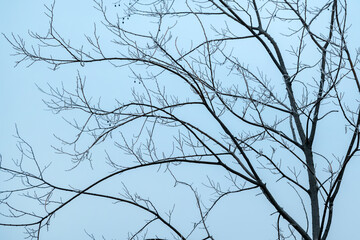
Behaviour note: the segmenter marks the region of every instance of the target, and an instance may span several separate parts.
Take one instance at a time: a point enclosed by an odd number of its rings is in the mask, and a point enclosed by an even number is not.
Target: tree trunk
[[[313,156],[311,148],[311,146],[305,146],[304,150],[306,161],[308,167],[307,172],[308,172],[309,188],[308,192],[310,197],[311,205],[312,227],[312,232],[313,240],[319,240],[320,234],[320,221],[319,212],[318,191],[318,187],[316,179],[315,169],[314,165]]]

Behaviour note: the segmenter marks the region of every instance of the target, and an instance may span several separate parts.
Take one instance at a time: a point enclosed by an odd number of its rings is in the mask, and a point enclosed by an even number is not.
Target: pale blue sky
[[[58,146],[59,142],[52,136],[55,134],[70,138],[73,133],[60,115],[55,115],[48,111],[42,101],[46,97],[38,89],[36,85],[46,88],[47,83],[56,86],[61,86],[62,81],[66,87],[74,88],[77,71],[83,76],[87,75],[89,92],[96,98],[101,96],[105,104],[113,101],[115,96],[120,93],[119,98],[127,99],[127,93],[122,90],[134,86],[133,80],[127,78],[127,74],[105,63],[91,65],[83,67],[76,65],[65,66],[56,71],[49,70],[46,64],[38,63],[28,68],[23,64],[14,69],[15,57],[10,56],[13,51],[7,41],[1,36],[0,41],[0,107],[3,113],[0,122],[0,153],[4,162],[8,161],[19,156],[16,146],[16,140],[13,136],[17,125],[21,135],[32,145],[41,162],[54,162],[50,171],[55,174],[48,176],[51,180],[60,184],[66,179],[69,183],[72,178],[77,187],[85,186],[100,176],[108,170],[99,163],[94,163],[97,171],[92,171],[87,165],[73,172],[66,172],[62,171],[71,167],[70,160],[63,156],[55,154],[50,145]],[[41,239],[46,240],[75,239],[86,239],[84,229],[99,238],[103,235],[108,239],[123,239],[126,235],[126,229],[136,223],[131,220],[131,215],[127,218],[120,220],[118,214],[131,214],[124,208],[115,206],[111,203],[92,199],[79,199],[72,204],[59,212],[52,221],[48,232],[44,231]],[[273,211],[270,205],[260,196],[255,196],[254,192],[233,200],[225,201],[213,215],[209,221],[217,222],[216,226],[223,230],[223,239],[240,239],[233,236],[239,236],[243,239],[273,239],[274,230],[272,225],[275,218],[269,216]],[[335,216],[329,240],[344,239],[355,239],[359,236],[360,196],[360,162],[353,162],[348,169],[340,195],[336,202]],[[0,11],[0,31],[8,36],[12,33],[21,35],[27,41],[27,30],[43,33],[47,32],[48,20],[44,13],[45,9],[43,3],[49,4],[53,1],[42,0],[36,1],[14,0],[3,2]],[[92,6],[92,1],[83,0],[71,1],[62,1],[58,0],[55,12],[56,16],[55,23],[60,32],[64,32],[65,36],[72,39],[75,44],[85,40],[83,33],[92,34],[93,22],[98,22],[101,17]],[[350,48],[353,52],[360,37],[360,17],[358,13],[360,9],[360,2],[350,2],[349,20],[353,25],[349,32]],[[133,184],[137,191],[155,191],[146,186],[140,186],[142,181],[153,181],[155,185],[162,183],[163,179],[155,177],[157,168],[141,176],[128,174],[127,181]],[[16,240],[23,239],[23,228],[8,228],[0,227],[0,239],[9,240]],[[232,219],[238,222],[221,226],[224,222],[220,219]],[[181,193],[175,191],[170,194],[169,198],[181,198]],[[257,61],[253,58],[254,53],[247,50],[243,52],[249,55],[249,61]],[[158,200],[170,209],[172,205],[162,199]],[[104,191],[110,191],[113,186],[104,184]],[[195,172],[200,170],[191,170],[184,168],[184,172]],[[184,205],[191,202],[191,200],[184,200]],[[234,209],[229,207],[235,205],[239,206]],[[239,215],[248,216],[243,218],[238,218]],[[256,226],[260,221],[261,229]],[[210,170],[209,174],[218,174]],[[279,191],[279,195],[288,193]],[[123,229],[120,235],[118,229]],[[4,178],[0,175],[0,182]],[[186,224],[186,215],[183,220]],[[237,226],[246,226],[241,229]],[[99,152],[99,157],[104,157]],[[168,185],[172,183],[170,178]],[[22,202],[18,204],[27,204]]]

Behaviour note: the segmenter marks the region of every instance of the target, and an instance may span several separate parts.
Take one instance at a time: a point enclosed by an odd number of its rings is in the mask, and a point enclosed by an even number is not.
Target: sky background
[[[14,68],[16,57],[9,56],[14,52],[8,42],[1,35],[0,40],[0,106],[2,114],[0,121],[0,153],[4,163],[19,156],[16,146],[15,129],[16,124],[22,137],[30,143],[41,162],[53,162],[50,171],[49,178],[53,181],[61,184],[65,178],[69,182],[74,181],[78,187],[85,186],[104,174],[109,170],[100,163],[94,163],[97,171],[92,171],[88,165],[84,166],[72,172],[62,171],[71,167],[70,160],[61,155],[55,154],[51,147],[60,145],[53,134],[60,135],[65,138],[71,138],[74,134],[62,118],[64,115],[56,115],[47,110],[42,100],[47,97],[39,91],[38,86],[46,90],[47,84],[60,87],[62,83],[69,88],[75,88],[76,75],[86,76],[88,80],[88,89],[90,94],[96,97],[101,96],[105,105],[112,102],[115,96],[124,99],[129,97],[129,91],[123,90],[135,86],[132,79],[127,78],[128,73],[114,68],[110,64],[104,63],[82,67],[75,65],[65,66],[56,71],[50,70],[46,64],[38,63],[27,68],[26,63]],[[85,239],[84,228],[100,238],[102,234],[109,239],[123,239],[116,229],[125,229],[129,226],[136,224],[131,217],[133,213],[119,206],[114,213],[114,206],[111,202],[105,203],[95,199],[80,199],[61,211],[52,222],[48,232],[44,231],[41,239],[47,240],[68,239]],[[226,201],[215,213],[211,221],[217,222],[219,229],[226,233],[224,239],[235,239],[240,235],[245,239],[272,239],[274,218],[268,217],[273,210],[265,200],[250,193],[234,200]],[[338,239],[355,239],[358,234],[360,210],[360,163],[353,161],[347,172],[340,194],[336,202],[335,216],[329,240]],[[41,33],[46,33],[48,26],[48,19],[44,13],[44,5],[53,2],[44,0],[34,1],[13,0],[3,2],[0,11],[0,32],[9,36],[13,33],[21,36],[28,40],[28,30]],[[57,1],[55,13],[55,22],[59,32],[64,32],[65,36],[71,38],[75,44],[85,40],[84,33],[92,34],[93,22],[100,22],[101,16],[94,8],[91,1],[79,0],[77,1]],[[131,186],[139,191],[156,191],[148,185],[164,183],[162,178],[157,178],[157,169],[153,169],[141,176],[129,174],[127,180]],[[355,45],[360,37],[359,14],[360,2],[352,1],[349,10],[349,20],[352,24],[349,34],[349,42]],[[7,240],[23,239],[23,228],[8,228],[0,227],[0,238]],[[181,198],[181,192],[175,191],[169,193],[169,199]],[[220,226],[224,223],[220,219],[232,219],[236,220],[236,224]],[[111,191],[112,187],[104,184],[102,191]],[[129,216],[121,220],[117,217],[119,213]],[[199,171],[199,169],[183,169],[184,172]],[[159,203],[166,205],[169,201],[159,199]],[[360,46],[349,45],[351,51]],[[183,204],[191,203],[190,199],[184,199]],[[147,186],[140,185],[145,181],[149,182]],[[0,189],[7,184],[1,183]],[[253,52],[244,53],[253,56]],[[239,218],[239,214],[248,217]],[[172,184],[170,178],[167,186]],[[235,209],[228,207],[238,205]],[[210,174],[218,174],[209,170]],[[0,176],[0,180],[4,180],[4,176]],[[260,224],[261,232],[256,224]],[[20,206],[27,203],[19,202]],[[237,226],[246,226],[241,229]],[[147,176],[152,176],[150,181]]]

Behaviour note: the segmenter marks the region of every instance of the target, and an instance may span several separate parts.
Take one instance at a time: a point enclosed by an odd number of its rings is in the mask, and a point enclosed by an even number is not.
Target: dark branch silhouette
[[[25,227],[30,239],[41,239],[41,233],[56,213],[81,197],[111,200],[142,211],[150,218],[142,219],[142,227],[130,232],[128,239],[189,239],[200,232],[202,239],[215,239],[214,228],[208,222],[208,217],[223,199],[255,190],[263,195],[264,204],[270,204],[274,209],[274,227],[277,239],[326,240],[331,229],[336,199],[349,163],[357,156],[359,149],[359,129],[360,121],[358,68],[359,54],[350,48],[346,38],[350,27],[347,18],[348,6],[346,0],[333,0],[311,3],[307,1],[279,0],[262,1],[190,0],[185,1],[155,0],[144,3],[138,0],[131,0],[125,4],[122,0],[111,4],[95,0],[95,7],[102,16],[102,28],[94,25],[93,36],[86,36],[86,43],[80,47],[75,46],[56,29],[55,3],[48,7],[49,27],[47,34],[28,33],[38,43],[29,47],[24,37],[4,35],[14,50],[18,65],[25,63],[29,66],[38,62],[45,63],[55,70],[70,64],[93,67],[100,62],[107,62],[117,69],[130,69],[134,83],[139,83],[132,93],[133,98],[124,102],[116,101],[113,109],[103,108],[100,102],[94,103],[85,86],[85,80],[79,71],[75,90],[50,86],[40,90],[47,96],[43,103],[55,113],[71,112],[85,116],[85,122],[68,121],[78,134],[70,142],[58,137],[63,147],[55,147],[56,152],[72,158],[74,169],[88,160],[92,162],[92,153],[97,146],[116,146],[127,158],[106,152],[106,160],[113,171],[85,187],[79,189],[57,185],[48,180],[45,174],[49,166],[40,164],[30,144],[17,133],[21,158],[12,165],[2,159],[0,170],[13,181],[20,180],[21,185],[0,191],[1,203],[9,211],[1,213],[11,220],[0,225],[12,227]],[[121,194],[115,188],[113,194],[104,194],[97,191],[102,183],[109,182],[120,176],[126,178],[124,174],[153,168],[160,168],[173,179],[174,187],[182,186],[194,200],[199,217],[190,229],[183,227],[175,219],[174,209],[166,213],[150,199],[133,192],[124,183]],[[213,192],[212,198],[204,200],[203,194],[194,181],[184,180],[181,171],[175,171],[181,166],[201,166],[202,172],[215,167],[219,173],[217,177],[209,177],[205,186]],[[300,199],[298,209],[304,210],[302,219],[292,215],[286,204],[286,196],[281,197],[272,192],[278,187],[295,193]],[[333,144],[334,139],[328,139],[324,134],[324,126],[331,132],[335,128],[345,128],[342,138],[347,146],[340,152],[331,149],[323,150],[319,145]],[[14,205],[12,198],[19,195],[24,196],[23,201],[37,201],[44,210],[30,210]],[[147,237],[148,230],[159,222],[166,231]],[[110,42],[100,41],[101,31],[106,31],[114,37]],[[245,48],[248,54],[262,52],[256,64],[251,61],[252,56],[243,56]],[[180,28],[181,23],[198,31],[189,37],[186,29]],[[199,123],[198,118],[205,118],[207,122]],[[27,170],[29,159],[33,165]],[[174,90],[173,85],[183,87]],[[88,237],[95,239],[93,235],[87,233]]]

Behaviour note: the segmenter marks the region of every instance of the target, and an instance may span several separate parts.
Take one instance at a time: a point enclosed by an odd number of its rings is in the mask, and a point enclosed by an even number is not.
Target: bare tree
[[[133,206],[148,214],[140,228],[129,234],[129,239],[159,239],[170,236],[174,239],[215,239],[214,227],[206,220],[225,197],[238,196],[244,192],[262,193],[264,203],[274,208],[276,239],[326,240],[330,231],[334,215],[335,202],[348,166],[359,150],[359,131],[360,117],[359,98],[360,86],[357,74],[358,52],[353,52],[347,43],[348,19],[347,0],[308,1],[304,0],[249,0],[245,1],[229,0],[157,0],[147,1],[132,0],[110,3],[95,1],[95,8],[103,15],[102,27],[95,25],[93,36],[86,36],[87,43],[80,47],[75,46],[57,30],[54,14],[55,3],[47,8],[50,26],[46,35],[30,32],[30,36],[39,43],[29,47],[21,36],[5,36],[20,59],[15,64],[45,62],[54,69],[71,64],[94,67],[99,62],[107,62],[116,68],[133,72],[130,76],[137,85],[132,92],[133,99],[115,101],[116,107],[104,108],[100,101],[95,103],[87,93],[84,79],[79,72],[75,91],[51,87],[41,90],[48,95],[47,107],[57,113],[69,111],[87,118],[69,122],[78,132],[72,141],[60,140],[64,147],[55,148],[57,152],[71,156],[74,169],[88,160],[91,164],[93,150],[100,146],[109,149],[113,144],[129,158],[118,158],[116,154],[106,153],[106,158],[113,171],[81,189],[56,185],[46,178],[47,165],[40,164],[30,145],[18,134],[20,151],[23,157],[12,167],[4,161],[1,166],[2,173],[21,180],[22,186],[1,190],[1,204],[6,206],[8,218],[16,218],[16,222],[0,223],[4,226],[24,226],[31,238],[40,239],[42,230],[56,214],[81,196],[112,200],[127,206]],[[183,185],[194,198],[199,217],[192,227],[183,228],[172,213],[177,206],[166,213],[150,199],[133,192],[124,184],[120,195],[117,188],[112,194],[103,194],[95,189],[104,182],[117,182],[116,177],[128,172],[136,172],[156,166],[171,176],[176,186]],[[217,169],[218,175],[209,174],[205,190],[196,185],[196,175],[189,179],[176,169],[188,166],[200,167],[205,174],[210,169]],[[31,210],[14,205],[12,199],[20,194],[25,197],[24,202],[35,200],[45,208],[41,211]],[[295,192],[300,201],[296,209],[289,209],[286,196],[276,194],[276,187],[283,192]],[[336,129],[342,129],[341,149],[331,148],[336,140],[325,136]],[[148,238],[146,232],[159,222],[166,230]],[[104,30],[113,35],[110,42],[100,40]],[[24,166],[25,158],[30,159],[35,167],[29,172]],[[205,200],[205,192],[211,189],[213,196]],[[303,208],[303,216],[293,213]]]

